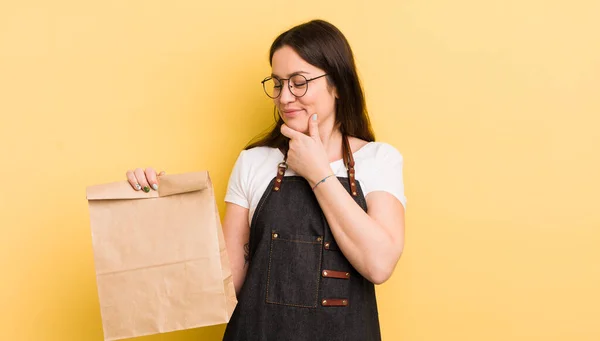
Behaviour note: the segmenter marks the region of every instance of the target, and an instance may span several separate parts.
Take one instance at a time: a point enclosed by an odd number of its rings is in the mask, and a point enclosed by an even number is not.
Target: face
[[[294,96],[290,91],[287,80],[283,81],[280,96],[273,100],[278,109],[279,113],[286,125],[293,129],[304,133],[308,133],[308,121],[313,114],[318,114],[319,122],[320,126],[333,126],[335,119],[335,101],[336,93],[334,88],[328,86],[326,76],[307,82],[307,90],[304,96],[300,97]],[[285,46],[275,52],[272,59],[272,77],[280,79],[286,79],[291,77],[296,74],[300,74],[307,79],[309,79],[323,75],[324,71],[304,61],[291,47]]]

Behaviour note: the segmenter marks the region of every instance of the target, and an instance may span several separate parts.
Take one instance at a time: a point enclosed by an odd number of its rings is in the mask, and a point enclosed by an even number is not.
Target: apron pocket
[[[300,307],[317,307],[318,301],[319,283],[321,274],[320,270],[323,238],[319,236],[293,235],[282,235],[276,231],[272,231],[266,292],[266,302],[276,304]]]

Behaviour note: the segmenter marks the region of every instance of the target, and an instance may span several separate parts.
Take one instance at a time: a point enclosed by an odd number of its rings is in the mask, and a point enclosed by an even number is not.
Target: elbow
[[[384,283],[390,279],[395,269],[396,265],[399,260],[401,255],[401,250],[398,254],[388,258],[387,260],[375,259],[372,263],[367,274],[366,278],[371,282],[376,285],[380,285]]]
[[[386,282],[391,276],[392,272],[390,271],[378,271],[370,274],[368,280],[374,284],[376,285],[380,285]]]
[[[380,285],[386,282],[392,275],[395,268],[395,264],[391,264],[387,265],[380,264],[371,267],[367,277],[369,281],[376,285]]]

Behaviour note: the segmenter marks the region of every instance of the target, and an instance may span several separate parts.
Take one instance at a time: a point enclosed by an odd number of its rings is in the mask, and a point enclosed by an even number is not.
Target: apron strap
[[[276,192],[280,190],[281,186],[284,176],[285,172],[288,168],[287,162],[288,152],[288,148],[286,147],[283,151],[284,156],[284,160],[278,164],[278,169],[276,178],[275,183],[273,189]]]
[[[342,140],[343,148],[343,153],[344,163],[348,172],[348,177],[350,185],[351,195],[357,197],[357,192],[355,180],[355,168],[354,170],[355,163],[351,149],[349,145],[349,141],[347,135],[343,134]]]

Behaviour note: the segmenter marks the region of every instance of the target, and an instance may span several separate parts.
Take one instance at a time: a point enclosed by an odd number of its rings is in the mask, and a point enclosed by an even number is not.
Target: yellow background
[[[394,144],[405,156],[405,178],[408,201],[406,249],[393,278],[378,289],[383,339],[417,341],[462,340],[600,340],[600,132],[600,26],[598,1],[472,0],[436,1],[191,1],[31,1],[4,1],[0,6],[0,213],[0,340],[102,340],[85,186],[123,179],[127,168],[153,166],[174,173],[207,169],[212,173],[221,215],[226,184],[234,160],[245,143],[272,123],[272,107],[258,83],[269,73],[268,49],[275,36],[288,27],[313,18],[330,20],[346,34],[354,49],[378,140]],[[219,340],[223,326],[138,338],[142,340]]]

